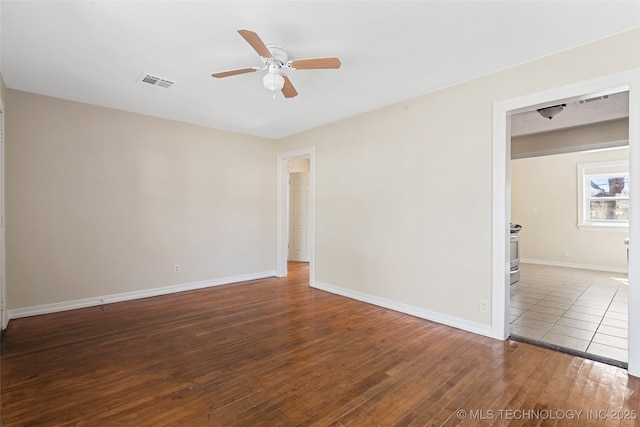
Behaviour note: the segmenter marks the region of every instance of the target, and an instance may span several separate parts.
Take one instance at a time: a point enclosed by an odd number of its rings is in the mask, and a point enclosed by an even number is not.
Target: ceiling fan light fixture
[[[550,120],[565,109],[566,108],[566,104],[560,104],[558,105],[552,106],[539,109],[537,109],[537,111],[542,117],[547,118]]]
[[[336,57],[299,59],[290,61],[286,50],[281,46],[273,44],[264,44],[259,35],[253,31],[246,29],[239,29],[238,32],[260,57],[264,67],[250,67],[213,73],[211,76],[215,78],[223,78],[263,70],[267,70],[267,74],[263,76],[263,86],[273,92],[282,91],[283,96],[288,99],[296,97],[299,94],[286,74],[286,70],[333,69],[337,69],[341,67],[341,61]],[[273,93],[274,100],[277,95]]]
[[[263,83],[266,88],[272,91],[277,91],[282,89],[284,85],[285,81],[282,75],[278,73],[267,73],[263,78]]]

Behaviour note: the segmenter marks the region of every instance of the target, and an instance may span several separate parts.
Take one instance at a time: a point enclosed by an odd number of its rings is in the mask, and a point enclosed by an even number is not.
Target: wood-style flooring
[[[308,265],[292,262],[288,278],[273,278],[10,321],[2,342],[1,369],[1,418],[5,426],[113,425],[118,426],[271,426],[316,425],[320,426],[527,425],[639,425],[640,381],[620,368],[523,343],[494,340],[308,287]]]

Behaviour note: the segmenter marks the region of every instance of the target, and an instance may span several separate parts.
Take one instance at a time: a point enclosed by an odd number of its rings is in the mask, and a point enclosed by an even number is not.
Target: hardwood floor
[[[437,425],[638,425],[636,409],[640,408],[640,380],[615,367],[523,343],[494,340],[308,287],[307,264],[291,263],[289,278],[273,278],[59,313],[12,320],[2,342],[1,415],[4,425],[235,426],[310,425],[396,426]]]

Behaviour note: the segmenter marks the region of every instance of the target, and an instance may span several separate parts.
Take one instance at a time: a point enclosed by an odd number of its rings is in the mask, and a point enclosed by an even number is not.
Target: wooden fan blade
[[[289,62],[290,67],[294,69],[336,69],[340,68],[341,64],[339,58],[332,57],[330,58],[314,58],[308,59],[294,60]]]
[[[256,33],[250,30],[245,29],[241,29],[237,31],[253,48],[261,57],[268,58],[272,57],[271,53],[264,43]]]
[[[217,78],[222,78],[237,75],[246,73],[255,72],[259,70],[259,68],[253,67],[249,68],[247,68],[232,70],[221,72],[215,73],[210,76]]]
[[[284,80],[284,85],[282,89],[283,90],[281,90],[285,98],[292,98],[298,95],[298,93],[287,76],[283,76]]]

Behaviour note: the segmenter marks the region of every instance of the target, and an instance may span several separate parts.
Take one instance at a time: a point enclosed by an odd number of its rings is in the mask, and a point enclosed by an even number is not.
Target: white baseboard
[[[567,263],[552,261],[520,258],[520,262],[524,263],[542,265],[554,266],[571,268],[591,270],[612,272],[619,273],[627,273],[629,269],[624,268],[605,266],[594,265],[580,264]]]
[[[194,282],[128,292],[94,297],[61,302],[8,310],[8,319],[12,319],[76,309],[102,305],[107,304],[169,294],[211,287],[264,278],[275,276],[275,271],[268,271],[266,272],[254,273],[210,280]]]
[[[493,338],[491,325],[487,325],[479,323],[414,306],[383,298],[335,286],[316,281],[312,287],[360,301],[382,307],[431,321],[449,326],[469,332]]]

